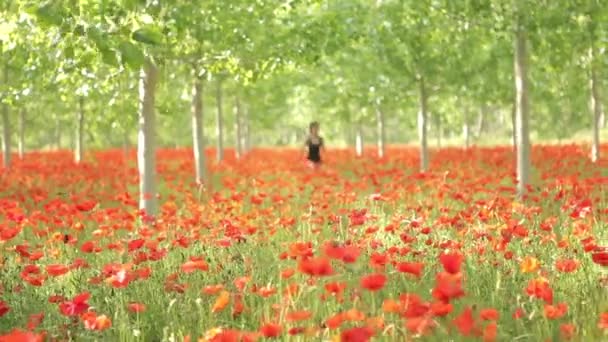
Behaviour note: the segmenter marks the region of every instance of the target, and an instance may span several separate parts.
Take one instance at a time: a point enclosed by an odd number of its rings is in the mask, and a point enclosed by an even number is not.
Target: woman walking
[[[305,146],[307,154],[307,159],[311,167],[315,169],[319,167],[322,161],[321,156],[321,151],[325,152],[324,151],[324,145],[323,138],[319,134],[319,130],[320,126],[318,122],[315,121],[309,124],[309,134],[306,140]]]

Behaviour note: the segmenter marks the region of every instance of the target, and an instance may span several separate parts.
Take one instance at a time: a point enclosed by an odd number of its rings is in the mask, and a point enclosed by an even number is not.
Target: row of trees
[[[523,195],[529,176],[530,126],[538,135],[564,137],[587,125],[593,133],[591,159],[599,159],[599,132],[603,116],[601,92],[607,63],[608,7],[599,0],[542,3],[516,0],[425,0],[412,2],[392,0],[302,0],[280,1],[235,0],[229,3],[176,0],[168,4],[150,0],[66,1],[14,0],[0,4],[0,36],[2,55],[2,133],[4,166],[10,166],[12,137],[17,136],[20,155],[28,147],[59,146],[67,125],[72,135],[76,163],[83,159],[84,141],[101,140],[101,145],[128,144],[136,127],[140,178],[141,208],[152,214],[156,212],[154,171],[157,140],[181,144],[187,124],[191,128],[197,183],[205,179],[204,136],[215,135],[218,161],[222,159],[226,123],[233,127],[237,154],[246,152],[252,138],[264,143],[269,139],[300,140],[299,132],[311,118],[320,118],[326,131],[344,132],[360,153],[365,127],[373,127],[378,140],[378,154],[383,157],[388,125],[406,136],[411,129],[418,132],[421,172],[428,169],[428,128],[431,123],[438,136],[462,134],[465,148],[472,142],[471,132],[487,127],[510,134],[517,149],[518,191]],[[216,117],[207,115],[210,104],[215,108]],[[211,124],[216,126],[215,134],[208,129]]]

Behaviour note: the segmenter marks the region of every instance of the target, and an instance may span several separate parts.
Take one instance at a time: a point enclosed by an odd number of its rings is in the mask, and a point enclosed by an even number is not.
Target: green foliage
[[[387,129],[389,139],[415,135],[415,121],[418,104],[417,79],[423,76],[428,86],[430,111],[440,117],[445,135],[459,136],[466,114],[485,104],[502,113],[509,113],[513,100],[512,27],[517,17],[527,28],[530,42],[530,75],[532,107],[532,130],[540,137],[568,136],[590,124],[588,78],[589,68],[594,65],[605,90],[608,65],[608,9],[598,0],[536,3],[493,0],[469,1],[428,0],[414,1],[378,0],[232,1],[228,3],[179,0],[169,2],[131,0],[84,1],[57,1],[15,0],[0,5],[1,66],[8,67],[10,78],[0,85],[1,101],[15,108],[26,104],[35,112],[50,112],[70,118],[76,105],[75,94],[87,96],[87,106],[92,116],[104,115],[88,122],[105,122],[97,126],[89,125],[88,130],[104,130],[113,127],[133,128],[137,104],[136,73],[149,57],[161,67],[163,75],[157,102],[163,125],[180,135],[180,143],[188,143],[189,136],[181,133],[188,130],[189,93],[193,75],[200,75],[208,82],[222,76],[225,80],[227,130],[232,130],[232,102],[237,89],[243,90],[243,101],[261,143],[272,143],[287,132],[302,131],[309,120],[321,120],[328,132],[344,130],[357,122],[373,127],[375,107],[380,106],[391,124]],[[207,135],[212,135],[214,97],[211,92],[205,96]],[[503,127],[493,133],[507,135],[510,129]],[[589,59],[589,48],[594,46],[595,58]],[[165,140],[171,140],[170,134],[163,133]],[[472,113],[467,120],[476,121]]]

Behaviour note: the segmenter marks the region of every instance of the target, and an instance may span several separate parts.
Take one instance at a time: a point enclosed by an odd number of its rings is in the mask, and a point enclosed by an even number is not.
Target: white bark
[[[517,115],[517,101],[516,99],[513,103],[511,114],[512,126],[512,146],[514,151],[516,152],[517,150],[517,119],[516,121]]]
[[[425,83],[423,77],[419,77],[419,101],[418,124],[418,128],[420,148],[420,172],[426,172],[428,168],[428,156],[427,133],[427,96]]]
[[[18,129],[18,151],[19,159],[23,159],[25,154],[25,121],[27,108],[23,107],[20,112],[19,116]]]
[[[83,146],[84,124],[84,98],[80,96],[79,101],[79,106],[78,111],[76,117],[77,122],[76,123],[76,131],[74,157],[75,163],[80,163],[83,158]]]
[[[483,133],[485,127],[485,123],[486,115],[487,108],[485,104],[482,104],[479,110],[477,123],[477,127],[475,135],[477,139],[480,138]]]
[[[361,123],[357,123],[356,131],[355,144],[355,148],[356,156],[360,158],[363,154],[363,140],[362,127]]]
[[[235,147],[236,159],[240,159],[242,155],[242,124],[241,109],[241,105],[240,100],[238,92],[235,96]]]
[[[385,152],[385,120],[383,111],[377,107],[376,111],[377,127],[377,149],[378,157],[380,158],[384,158]]]
[[[589,51],[590,59],[590,100],[591,112],[593,117],[592,128],[593,131],[592,142],[591,159],[594,163],[598,161],[600,157],[600,129],[602,112],[599,85],[595,65],[594,57],[595,52],[592,46]]]
[[[217,138],[217,152],[216,154],[217,162],[221,162],[224,158],[223,137],[223,107],[222,103],[223,99],[222,92],[222,81],[218,79],[217,84],[216,100],[217,104],[216,128]]]
[[[2,144],[3,164],[4,168],[8,169],[11,165],[11,130],[9,116],[9,108],[7,104],[4,104],[2,110],[2,128],[3,126],[2,135]],[[5,65],[4,72],[4,84],[7,85],[9,77],[8,70],[8,65]]]
[[[139,115],[138,138],[138,162],[140,193],[139,208],[144,211],[146,215],[151,216],[156,215],[158,207],[157,199],[156,174],[156,135],[155,127],[156,123],[155,112],[155,94],[158,77],[158,72],[157,67],[148,59],[140,73],[139,90]]]
[[[4,168],[8,169],[11,165],[11,130],[9,116],[9,110],[8,105],[4,104],[2,112],[2,124],[3,128],[2,133],[2,144],[3,164]]]
[[[243,141],[242,143],[243,147],[243,153],[245,154],[249,152],[251,148],[250,143],[250,122],[249,111],[247,107],[247,106],[244,107],[243,116]]]
[[[201,78],[195,75],[192,90],[192,104],[191,108],[192,122],[193,150],[195,167],[195,180],[197,184],[203,184],[206,176],[206,169],[204,141],[203,122],[203,84]]]
[[[529,102],[528,93],[526,31],[518,24],[515,36],[515,48],[514,65],[516,96],[516,128],[517,150],[517,176],[518,180],[517,187],[517,192],[520,199],[526,192],[526,187],[529,183],[530,175],[530,151],[529,128]]]

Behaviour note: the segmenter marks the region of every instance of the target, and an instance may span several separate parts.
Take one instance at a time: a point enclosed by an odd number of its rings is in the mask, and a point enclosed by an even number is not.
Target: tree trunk
[[[9,116],[9,109],[8,104],[4,104],[2,110],[2,124],[3,128],[2,133],[2,144],[3,164],[4,168],[9,169],[11,165],[11,130]],[[8,84],[9,74],[8,65],[5,65],[4,72],[4,85]]]
[[[512,147],[514,152],[518,151],[517,150],[517,119],[516,121],[517,113],[517,100],[513,101],[513,102],[511,114],[512,128]]]
[[[469,149],[470,147],[470,130],[469,113],[469,109],[465,108],[464,112],[463,135],[465,147],[465,149]]]
[[[27,108],[23,107],[20,112],[19,116],[18,131],[18,149],[19,159],[23,159],[25,154],[25,121]]]
[[[83,146],[84,124],[84,97],[81,96],[79,99],[79,106],[76,119],[77,119],[77,122],[75,142],[74,158],[76,163],[80,163],[83,158]]]
[[[241,109],[241,105],[239,96],[238,91],[235,97],[235,147],[236,159],[240,159],[242,155],[242,124]]]
[[[475,135],[476,139],[480,138],[484,131],[485,126],[486,112],[487,108],[485,104],[483,104],[480,106],[477,124],[477,127]]]
[[[224,159],[223,136],[223,126],[222,97],[223,99],[222,92],[222,80],[218,78],[217,85],[216,99],[217,105],[216,130],[217,134],[217,147],[216,145],[217,151],[216,157],[218,163]]]
[[[594,163],[598,161],[600,157],[600,136],[599,132],[601,123],[600,122],[602,113],[599,86],[595,65],[594,56],[595,52],[593,46],[589,49],[590,61],[590,105],[593,118],[592,127],[593,131],[592,144],[591,159]]]
[[[357,123],[356,131],[355,144],[355,148],[356,156],[360,158],[363,154],[363,140],[362,127],[361,122]]]
[[[526,188],[529,183],[530,175],[530,151],[529,128],[529,101],[528,94],[526,33],[524,29],[518,21],[515,36],[515,48],[514,65],[516,96],[516,128],[517,150],[517,179],[518,177],[517,189],[518,197],[522,198],[526,192]]]
[[[418,126],[420,149],[420,172],[426,172],[428,168],[428,157],[427,134],[427,96],[425,83],[423,77],[419,77],[419,103],[418,122]]]
[[[2,113],[2,124],[3,128],[2,133],[2,144],[3,164],[4,168],[9,169],[11,165],[11,130],[9,116],[9,109],[7,104],[4,103]]]
[[[376,109],[377,125],[377,152],[379,158],[384,158],[385,152],[385,120],[383,111],[379,108]]]
[[[138,137],[138,161],[140,193],[139,207],[146,215],[151,216],[156,215],[158,207],[157,199],[156,170],[156,134],[155,127],[156,123],[155,112],[155,94],[158,77],[158,71],[156,66],[148,59],[140,73],[139,90],[139,114]]]
[[[204,184],[206,174],[205,147],[204,144],[203,119],[203,81],[199,76],[195,74],[192,90],[192,103],[191,108],[192,124],[193,149],[195,168],[195,180],[198,185]]]

